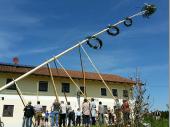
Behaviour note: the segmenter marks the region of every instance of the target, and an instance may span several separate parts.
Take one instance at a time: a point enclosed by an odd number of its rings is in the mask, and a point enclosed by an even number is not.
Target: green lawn
[[[151,127],[169,127],[169,121],[170,120],[166,119],[161,118],[160,120],[156,120],[152,118],[146,118],[145,121],[151,124]]]

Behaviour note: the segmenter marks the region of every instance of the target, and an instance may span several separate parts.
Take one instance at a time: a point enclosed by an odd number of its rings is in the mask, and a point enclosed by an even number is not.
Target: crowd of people
[[[28,105],[24,107],[24,112],[23,123],[22,127],[31,127],[33,123],[35,127],[62,127],[69,126],[67,127],[74,126],[80,126],[89,127],[90,125],[94,126],[98,123],[98,126],[109,125],[117,125],[121,124],[122,120],[124,124],[124,127],[128,126],[129,122],[130,111],[129,104],[127,100],[123,100],[122,106],[118,99],[115,100],[115,103],[113,108],[111,109],[107,109],[107,111],[101,101],[99,103],[97,108],[96,103],[92,97],[91,100],[84,99],[81,108],[79,108],[75,111],[70,104],[68,101],[66,105],[63,100],[60,102],[56,100],[52,104],[50,113],[46,110],[47,111],[43,111],[43,107],[40,103],[40,101],[37,101],[37,105],[33,106],[32,107],[31,102],[28,102]],[[33,121],[33,116],[35,120],[35,122],[33,122]]]

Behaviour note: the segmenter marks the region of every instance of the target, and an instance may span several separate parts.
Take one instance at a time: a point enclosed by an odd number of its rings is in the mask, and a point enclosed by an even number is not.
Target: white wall
[[[4,97],[4,100],[0,100],[0,112],[1,118],[5,125],[5,127],[21,127],[22,125],[23,110],[24,106],[23,106],[21,101],[18,95],[8,95],[0,94],[0,97]],[[47,106],[47,110],[51,111],[50,110],[50,108],[55,98],[54,96],[39,96],[39,99],[42,105]],[[2,117],[3,109],[3,105],[14,105],[14,108],[13,117]],[[98,107],[98,102],[101,101],[102,101],[103,105],[107,105],[109,107],[113,108],[114,102],[114,100],[113,99],[101,98],[95,98],[96,104]],[[76,97],[68,97],[68,102],[69,100],[71,104],[73,109],[76,110],[78,108],[78,104],[77,99]],[[32,105],[35,105],[37,101],[37,96],[24,96],[24,98],[27,102],[30,101],[32,102]],[[60,102],[61,100],[65,101],[65,98],[63,97],[59,97]],[[83,102],[83,98],[81,98],[81,103]]]

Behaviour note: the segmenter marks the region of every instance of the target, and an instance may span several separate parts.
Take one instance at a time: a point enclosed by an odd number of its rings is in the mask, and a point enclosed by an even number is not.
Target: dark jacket
[[[24,109],[24,116],[28,118],[31,117],[33,117],[35,113],[33,106],[29,105],[27,105]]]

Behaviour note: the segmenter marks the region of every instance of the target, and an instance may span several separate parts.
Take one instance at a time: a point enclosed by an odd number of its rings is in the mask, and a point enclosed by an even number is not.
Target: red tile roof
[[[23,74],[29,71],[34,68],[34,67],[22,65],[23,66],[19,65],[5,64],[0,63],[0,72],[7,73],[16,73]],[[117,75],[109,74],[101,74],[104,80],[106,81],[113,82],[125,83],[132,84],[133,86],[134,82],[134,81],[131,80]],[[53,76],[58,77],[64,77],[68,78],[68,77],[63,70],[64,69],[59,69],[51,68],[53,75]],[[101,80],[97,73],[89,72],[85,72],[85,75],[86,79],[91,80],[97,80],[101,81]],[[67,70],[69,74],[70,74],[72,78],[82,79],[83,77],[83,75],[81,71],[79,71]],[[50,76],[49,73],[49,72],[48,68],[44,67],[34,72],[33,74],[36,75]]]

